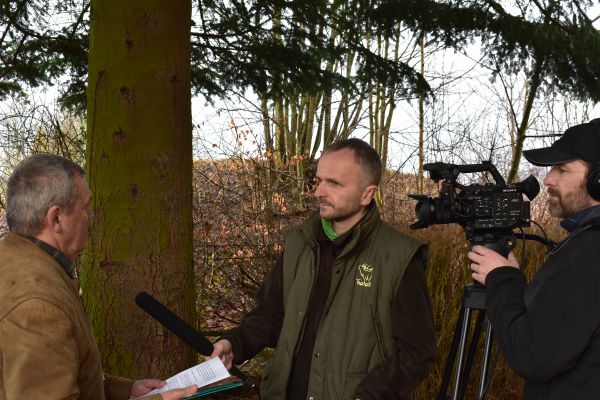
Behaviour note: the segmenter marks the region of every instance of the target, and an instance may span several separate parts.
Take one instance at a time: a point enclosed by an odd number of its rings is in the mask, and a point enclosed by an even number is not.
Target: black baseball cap
[[[538,166],[549,166],[554,164],[563,163],[579,159],[592,164],[600,162],[600,118],[596,118],[587,123],[576,125],[567,129],[562,136],[549,147],[522,151],[525,158],[531,163]]]

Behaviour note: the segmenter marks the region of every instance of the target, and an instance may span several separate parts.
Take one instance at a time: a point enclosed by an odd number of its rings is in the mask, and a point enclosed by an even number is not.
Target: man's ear
[[[370,185],[366,187],[365,188],[361,197],[361,205],[364,206],[368,206],[371,202],[373,198],[374,197],[378,187],[375,185]]]
[[[63,211],[62,208],[56,205],[52,205],[48,210],[46,214],[45,221],[47,226],[51,232],[55,233],[59,233],[62,229],[60,221],[60,218]]]

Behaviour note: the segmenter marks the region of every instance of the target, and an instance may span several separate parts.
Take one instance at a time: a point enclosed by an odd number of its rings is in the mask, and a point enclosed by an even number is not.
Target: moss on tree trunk
[[[130,377],[164,377],[191,365],[195,356],[192,351],[135,306],[134,297],[140,290],[148,291],[187,321],[194,322],[194,281],[192,261],[192,167],[190,48],[191,4],[190,0],[92,0],[87,104],[88,114],[87,168],[95,217],[90,229],[90,240],[82,262],[82,284],[84,300],[97,337],[107,372]]]

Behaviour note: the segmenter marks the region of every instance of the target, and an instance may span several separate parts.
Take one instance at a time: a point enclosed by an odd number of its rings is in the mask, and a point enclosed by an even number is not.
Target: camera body
[[[539,193],[540,187],[536,177],[530,176],[521,182],[508,185],[491,162],[486,161],[479,164],[456,165],[438,162],[424,165],[424,170],[429,171],[431,179],[437,182],[441,181],[440,197],[434,198],[422,195],[408,195],[419,202],[415,206],[417,221],[410,226],[411,229],[420,229],[436,224],[457,223],[465,229],[468,240],[476,244],[482,244],[507,254],[514,245],[512,229],[530,226],[530,203],[522,198],[524,193],[530,201]],[[463,185],[456,181],[460,173],[474,173],[476,172],[489,172],[494,179],[495,183]]]

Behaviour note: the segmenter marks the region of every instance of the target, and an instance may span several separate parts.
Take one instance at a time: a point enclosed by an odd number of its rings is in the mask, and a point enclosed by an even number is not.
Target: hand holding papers
[[[148,395],[160,393],[173,389],[193,385],[197,385],[199,389],[198,395],[202,395],[219,391],[243,385],[241,381],[229,382],[225,385],[221,385],[208,388],[202,388],[208,385],[226,379],[231,376],[219,358],[214,358],[181,372],[166,380],[167,384],[164,387],[151,391]]]
[[[152,391],[151,393],[161,393],[173,387],[185,387],[196,383],[200,389],[192,398],[200,397],[209,393],[213,393],[240,386],[247,380],[244,374],[235,367],[231,367],[231,373],[239,378],[231,377],[222,363],[218,357],[215,362],[214,359],[182,372],[167,380],[167,385],[159,390]],[[136,295],[135,301],[137,305],[190,346],[203,355],[208,356],[213,352],[213,344],[201,334],[189,325],[182,319],[146,292],[141,292]],[[212,375],[215,377],[207,379],[205,376],[203,383],[197,382],[195,378],[203,374]],[[175,384],[170,380],[183,378]],[[197,371],[190,372],[196,368],[204,372]],[[220,364],[220,366],[214,366],[214,362]],[[202,367],[200,367],[206,364],[212,367]],[[219,382],[228,377],[227,381]],[[249,386],[254,388],[253,383]],[[207,388],[206,385],[212,385]]]

